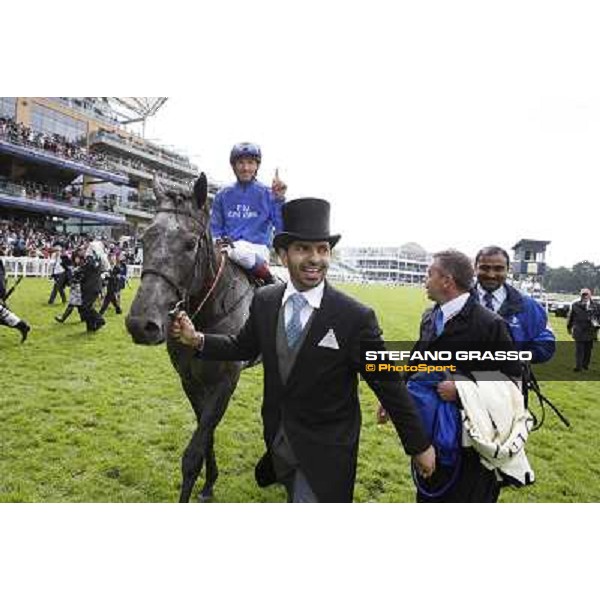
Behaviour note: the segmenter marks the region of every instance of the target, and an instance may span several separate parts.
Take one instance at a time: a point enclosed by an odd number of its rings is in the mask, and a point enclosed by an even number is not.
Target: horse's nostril
[[[149,334],[156,334],[160,332],[160,328],[156,323],[152,321],[148,321],[144,327],[144,331]]]

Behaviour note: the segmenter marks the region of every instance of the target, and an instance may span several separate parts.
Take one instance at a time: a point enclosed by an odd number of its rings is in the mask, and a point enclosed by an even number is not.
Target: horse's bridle
[[[191,283],[197,267],[199,257],[202,251],[205,250],[207,263],[211,272],[211,276],[214,280],[209,292],[202,301],[194,314],[194,317],[206,302],[216,287],[217,279],[209,252],[209,238],[206,227],[203,233],[199,236],[191,274],[185,279]],[[149,267],[142,270],[140,278],[142,279],[146,275],[154,275],[164,280],[176,293],[179,301],[183,302],[186,309],[189,309],[189,293],[186,291],[190,286],[185,287],[179,284],[159,269]],[[167,208],[165,207],[156,209],[156,213],[171,213],[177,215],[183,215],[189,217],[201,227],[206,225],[189,211],[182,211],[175,208]],[[218,277],[222,271],[220,267]],[[225,263],[223,259],[222,265]]]

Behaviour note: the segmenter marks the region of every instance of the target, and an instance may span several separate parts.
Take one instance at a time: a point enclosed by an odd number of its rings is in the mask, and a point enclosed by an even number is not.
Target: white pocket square
[[[328,348],[336,350],[339,350],[339,345],[333,329],[329,329],[318,345],[320,347]]]

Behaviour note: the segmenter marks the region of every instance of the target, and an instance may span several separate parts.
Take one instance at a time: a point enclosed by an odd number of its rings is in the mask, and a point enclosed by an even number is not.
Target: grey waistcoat
[[[287,338],[284,315],[285,305],[282,305],[279,311],[278,321],[276,333],[276,348],[279,370],[283,384],[286,384],[300,349],[304,342],[313,320],[317,309],[313,309],[311,316],[304,327],[297,343],[293,349],[289,349]]]
[[[277,354],[279,371],[281,376],[282,384],[286,384],[299,352],[309,330],[316,312],[314,309],[306,324],[294,349],[289,349],[285,327],[284,313],[285,307],[284,305],[279,309],[278,322],[276,332],[276,350]],[[283,426],[283,422],[281,422],[272,445],[273,458],[273,462],[279,481],[284,480],[299,464],[291,447]]]

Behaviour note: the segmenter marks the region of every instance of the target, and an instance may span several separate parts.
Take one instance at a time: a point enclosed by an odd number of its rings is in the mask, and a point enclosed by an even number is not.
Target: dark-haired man
[[[502,317],[507,325],[513,341],[517,344],[520,350],[527,350],[532,352],[532,363],[542,363],[551,359],[556,349],[555,336],[548,323],[547,315],[543,307],[534,299],[524,294],[506,282],[510,263],[508,254],[503,248],[496,246],[488,246],[478,252],[475,259],[475,264],[477,280],[476,291],[481,304]]]
[[[271,189],[257,180],[257,175],[262,159],[262,153],[258,144],[243,142],[234,145],[230,153],[230,163],[236,178],[236,183],[221,189],[216,196],[211,211],[211,233],[216,244],[228,254],[230,259],[267,283],[273,283],[274,279],[269,269],[270,248],[273,235],[281,230],[281,208],[285,200],[286,184],[280,180],[276,169]]]
[[[274,238],[274,245],[290,277],[289,282],[263,287],[255,294],[248,319],[238,336],[204,334],[197,332],[187,315],[181,314],[173,323],[171,334],[182,343],[197,348],[202,359],[250,360],[262,353],[264,369],[264,395],[262,414],[267,452],[258,464],[256,474],[260,486],[278,481],[286,486],[289,500],[296,502],[352,502],[357,462],[361,417],[358,395],[358,373],[361,365],[360,342],[371,342],[385,348],[374,311],[328,285],[326,278],[332,249],[341,236],[329,234],[330,203],[320,199],[303,198],[283,204],[283,230]],[[416,470],[426,479],[433,473],[436,456],[424,432],[415,406],[401,381],[376,381],[367,374],[365,378],[388,412],[407,453],[413,456]]]
[[[435,302],[435,306],[425,311],[421,321],[419,339],[413,350],[421,352],[441,350],[452,351],[464,344],[474,347],[511,349],[513,344],[504,321],[497,315],[481,306],[471,291],[474,273],[471,259],[455,249],[436,253],[428,270],[426,285],[428,297]],[[417,493],[417,502],[435,501],[440,502],[496,502],[500,491],[500,485],[494,471],[483,466],[478,453],[472,447],[461,447],[460,452],[460,470],[438,468],[430,482],[422,481]],[[460,402],[455,382],[449,379],[437,384],[437,393],[443,402]],[[494,367],[509,377],[517,377],[521,374],[517,365]],[[461,373],[468,375],[472,372],[485,369],[480,365],[467,363],[460,366]],[[433,495],[434,490],[446,490],[441,493]],[[507,385],[515,385],[511,381]]]

